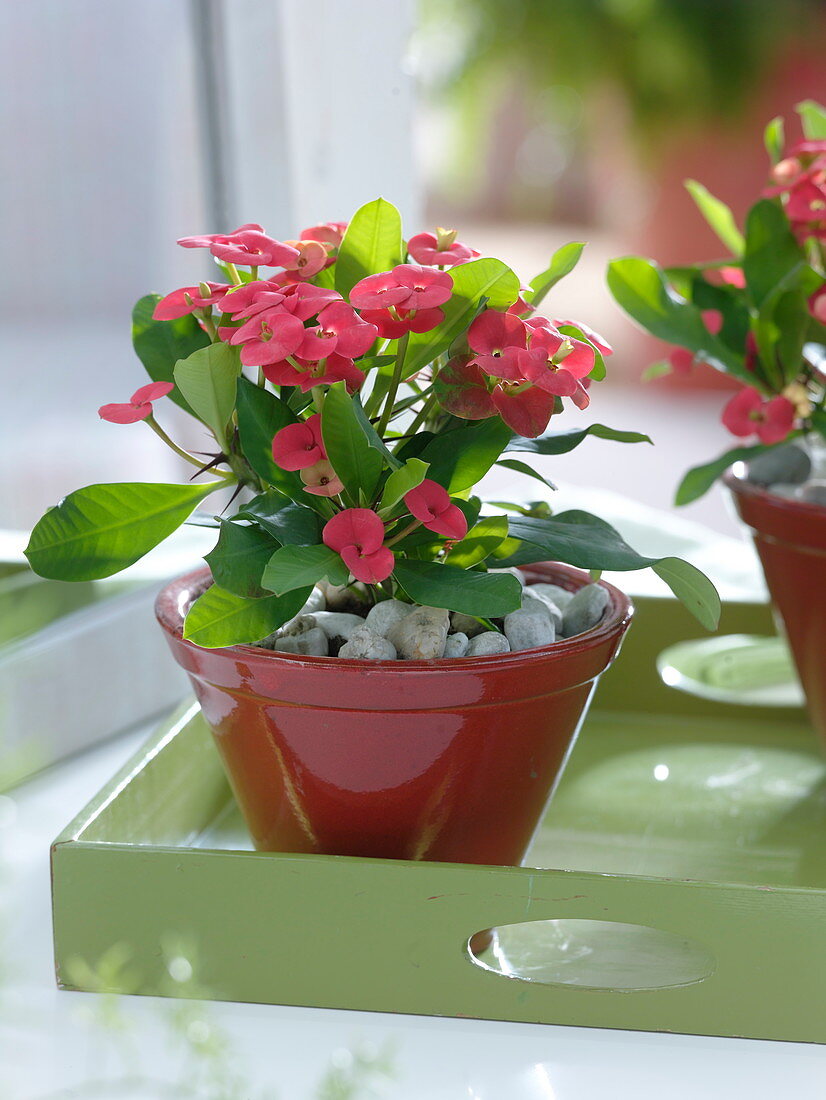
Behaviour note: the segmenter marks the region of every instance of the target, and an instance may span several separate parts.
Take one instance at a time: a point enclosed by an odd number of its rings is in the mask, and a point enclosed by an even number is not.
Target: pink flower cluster
[[[395,519],[386,523],[376,511],[365,508],[347,508],[336,514],[325,524],[322,534],[323,543],[338,553],[354,578],[366,583],[379,583],[389,577],[395,565],[395,557],[387,542],[387,528],[398,524]],[[467,521],[461,510],[452,503],[446,490],[436,482],[426,478],[421,484],[407,493],[404,500],[410,514],[429,530],[454,540],[463,539],[467,532]]]
[[[826,140],[802,140],[790,150],[785,158],[773,167],[771,175],[776,184],[764,192],[765,196],[785,195],[785,211],[797,239],[802,242],[812,237],[826,243]]]
[[[277,385],[298,386],[305,392],[314,386],[344,380],[353,392],[361,386],[365,376],[354,364],[355,358],[364,354],[373,344],[378,333],[376,326],[365,321],[336,291],[306,283],[294,283],[284,287],[276,281],[256,281],[235,289],[224,297],[222,308],[239,327],[224,326],[218,331],[221,338],[232,344],[241,346],[241,363],[262,368],[267,379]]]
[[[554,410],[556,397],[570,397],[579,408],[586,408],[589,402],[587,391],[588,377],[595,365],[595,346],[605,356],[613,351],[602,337],[577,322],[562,320],[552,321],[540,315],[524,319],[513,313],[486,309],[472,322],[467,335],[468,344],[475,355],[455,358],[441,373],[440,380],[444,388],[443,405],[455,415],[467,419],[482,419],[498,413],[508,426],[521,435],[535,437],[544,431]],[[588,343],[559,332],[559,326],[574,325],[587,337]],[[487,378],[495,380],[491,388]]]
[[[421,333],[431,331],[444,320],[444,312],[439,308],[452,296],[453,282],[451,275],[422,266],[404,264],[395,266],[391,271],[368,276],[355,285],[350,293],[350,303],[360,309],[364,320],[376,326],[378,332],[384,339],[397,339],[410,332]]]

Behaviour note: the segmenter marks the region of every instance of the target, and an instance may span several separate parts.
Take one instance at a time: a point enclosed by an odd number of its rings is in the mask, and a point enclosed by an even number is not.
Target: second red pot
[[[782,620],[806,696],[810,717],[826,748],[826,507],[777,496],[730,472],[724,481],[732,493],[740,516],[751,529],[773,603]]]
[[[521,863],[573,744],[597,680],[616,655],[633,613],[629,599],[608,584],[611,601],[601,624],[586,633],[543,648],[503,655],[422,662],[378,662],[295,656],[244,645],[215,651],[201,648],[181,638],[184,612],[211,579],[206,569],[171,583],[158,597],[157,614],[175,658],[189,674],[205,718],[212,729],[231,784],[257,848],[263,850],[510,865]],[[575,590],[591,578],[565,566],[541,565],[524,570],[532,580],[550,581]]]

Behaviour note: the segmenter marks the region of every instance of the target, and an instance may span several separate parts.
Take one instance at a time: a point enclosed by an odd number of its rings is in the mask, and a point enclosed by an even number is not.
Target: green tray
[[[605,677],[556,796],[523,867],[491,867],[252,852],[197,707],[191,705],[166,724],[63,833],[52,847],[56,972],[62,988],[169,994],[168,943],[184,943],[201,993],[219,999],[826,1043],[826,804],[826,767],[801,711],[728,706],[665,688],[655,673],[658,652],[699,632],[674,601],[644,599],[620,661]],[[721,629],[733,633],[771,633],[766,606],[728,604]],[[92,973],[100,959],[111,951],[128,960],[127,975]],[[469,937],[492,926],[500,930],[492,945],[477,939],[479,958],[469,951]]]

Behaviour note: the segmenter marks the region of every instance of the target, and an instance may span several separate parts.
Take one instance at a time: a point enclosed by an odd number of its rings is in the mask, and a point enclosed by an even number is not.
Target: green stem
[[[225,265],[231,281],[236,287],[242,285],[243,281],[234,263],[225,261]]]
[[[377,433],[381,438],[391,418],[396,396],[401,380],[406,353],[409,341],[409,333],[405,333],[399,340],[396,362],[390,388],[386,397],[382,416],[377,429]]]
[[[219,340],[217,333],[216,326],[212,318],[212,309],[205,309],[197,311],[208,334],[213,344]]]
[[[190,464],[201,470],[204,464],[197,458],[191,455],[175,444],[167,434],[160,426],[155,419],[153,414],[150,414],[144,421],[155,433],[158,437],[180,457]],[[203,471],[211,476],[224,479],[227,478],[227,473],[211,469]],[[229,479],[234,480],[234,477]]]
[[[384,544],[386,547],[390,547],[397,543],[404,538],[414,530],[421,526],[421,520],[414,519],[398,533],[390,539],[385,541]]]
[[[427,400],[407,430],[407,435],[414,435],[426,422],[428,417],[438,403],[438,397],[434,392]]]

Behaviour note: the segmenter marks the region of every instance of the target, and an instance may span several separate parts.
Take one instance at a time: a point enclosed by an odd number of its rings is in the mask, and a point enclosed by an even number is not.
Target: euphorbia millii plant
[[[546,432],[567,398],[582,410],[589,404],[589,383],[603,379],[609,346],[579,321],[551,320],[535,311],[549,289],[574,267],[584,246],[574,243],[557,251],[549,267],[526,288],[500,260],[481,257],[447,230],[418,234],[405,243],[398,211],[381,198],[362,207],[349,222],[314,226],[292,241],[278,242],[252,223],[231,233],[185,238],[179,244],[212,252],[222,279],[140,299],[134,312],[134,346],[152,381],[121,404],[102,406],[100,416],[117,424],[143,421],[196,470],[191,484],[107,484],[77,490],[44,515],[35,528],[27,552],[32,567],[43,576],[75,581],[106,577],[130,565],[181,525],[199,503],[219,488],[245,489],[234,514],[217,517],[218,542],[207,558],[215,582],[191,605],[184,636],[206,647],[256,642],[296,615],[317,582],[362,583],[373,601],[389,597],[464,613],[488,621],[520,607],[520,583],[505,567],[552,559],[594,571],[654,568],[706,626],[714,626],[720,605],[706,577],[678,558],[648,559],[633,551],[610,525],[581,510],[552,515],[547,505],[504,507],[506,514],[486,514],[473,488],[495,463],[544,481],[517,453],[561,455],[590,435],[627,442],[643,442],[648,437],[599,425]],[[203,460],[175,445],[155,419],[155,404],[167,397],[204,424],[216,441],[214,451]]]
[[[676,346],[668,360],[649,368],[648,375],[689,372],[697,362],[705,362],[736,379],[742,385],[721,411],[723,424],[737,438],[751,441],[689,471],[677,491],[677,504],[686,504],[702,496],[734,462],[752,459],[767,450],[802,436],[826,438],[826,109],[810,100],[798,106],[805,138],[786,149],[782,119],[774,119],[765,130],[765,142],[772,164],[763,196],[749,210],[742,233],[728,207],[693,180],[686,184],[699,208],[731,255],[691,265],[662,268],[648,258],[628,257],[611,262],[607,281],[617,301],[644,329]]]

